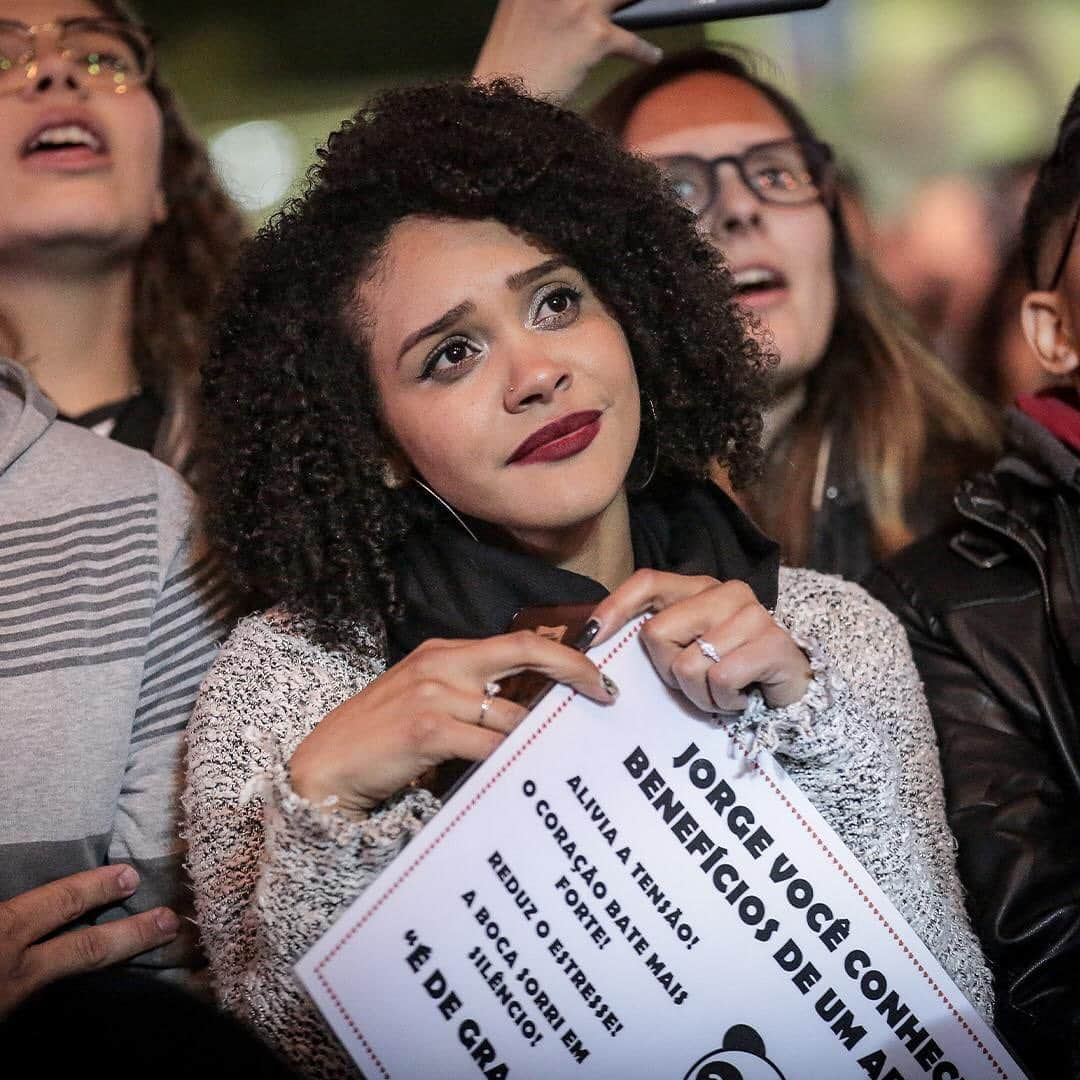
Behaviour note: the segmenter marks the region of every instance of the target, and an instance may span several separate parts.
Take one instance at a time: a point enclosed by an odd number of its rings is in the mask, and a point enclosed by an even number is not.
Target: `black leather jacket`
[[[998,1027],[1036,1078],[1080,1078],[1080,457],[1029,417],[1009,411],[1007,453],[991,473],[961,485],[955,502],[965,524],[908,548],[872,575],[866,586],[900,616],[907,628],[938,732],[950,822],[958,840],[958,863],[973,921],[994,970]]]

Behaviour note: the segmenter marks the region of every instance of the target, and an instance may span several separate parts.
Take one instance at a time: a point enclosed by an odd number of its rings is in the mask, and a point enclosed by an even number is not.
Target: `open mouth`
[[[68,121],[59,123],[50,123],[40,126],[24,141],[21,151],[22,159],[45,158],[77,155],[95,157],[104,153],[106,149],[105,141],[101,134],[83,122]]]
[[[769,267],[760,266],[744,267],[733,273],[736,295],[740,299],[750,299],[787,287],[787,279],[782,273]]]

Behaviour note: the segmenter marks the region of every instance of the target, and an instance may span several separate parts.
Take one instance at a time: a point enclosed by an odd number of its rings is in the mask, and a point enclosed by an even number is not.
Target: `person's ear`
[[[1071,324],[1068,314],[1058,293],[1047,291],[1031,291],[1024,296],[1021,308],[1022,325],[1024,336],[1038,358],[1044,370],[1057,377],[1070,376],[1080,370],[1080,356],[1075,328]]]

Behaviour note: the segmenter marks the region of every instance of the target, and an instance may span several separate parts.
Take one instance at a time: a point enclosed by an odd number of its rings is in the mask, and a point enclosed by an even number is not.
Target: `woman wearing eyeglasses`
[[[271,1054],[178,984],[206,991],[203,960],[190,919],[178,819],[184,728],[198,686],[230,622],[226,585],[197,539],[191,494],[174,472],[123,442],[179,463],[190,440],[188,407],[209,304],[241,233],[241,220],[216,183],[204,151],[188,132],[155,69],[148,35],[115,3],[78,0],[6,0],[0,7],[0,591],[0,1039],[7,1062],[31,1061],[47,1076],[118,1067],[164,1075],[286,1076]],[[54,421],[56,407],[111,441]]]
[[[190,442],[190,404],[209,306],[243,233],[243,218],[221,190],[203,148],[184,124],[169,90],[155,70],[152,44],[146,32],[114,0],[11,0],[0,8],[0,352],[24,363],[63,416],[179,465],[186,465]]]
[[[1080,1077],[1080,238],[1080,88],[1065,111],[1054,150],[1039,171],[1024,217],[1023,246],[1029,290],[1013,315],[1043,371],[1056,383],[1054,389],[1021,398],[1006,412],[1006,451],[991,473],[963,483],[956,496],[963,525],[914,545],[878,570],[870,580],[871,589],[901,616],[908,630],[940,739],[948,809],[972,917],[994,969],[999,1025],[1038,1080]]]
[[[988,459],[995,445],[994,427],[985,410],[916,338],[894,301],[853,254],[837,203],[830,156],[796,105],[733,53],[697,49],[672,56],[619,82],[591,111],[591,118],[658,165],[730,266],[740,302],[768,334],[779,357],[764,435],[768,455],[761,481],[743,497],[756,520],[780,542],[786,561],[859,579],[879,560],[937,525],[950,511],[951,492],[958,478]],[[503,0],[477,65],[477,74],[518,73],[536,93],[570,94],[590,64],[615,48],[628,52],[626,41],[608,19],[610,0],[575,6],[578,34],[555,49],[549,5],[530,0]]]

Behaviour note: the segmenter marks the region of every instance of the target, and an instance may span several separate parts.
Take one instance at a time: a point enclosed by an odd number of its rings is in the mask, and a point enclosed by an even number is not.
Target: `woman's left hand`
[[[812,677],[808,657],[760,603],[746,582],[733,580],[722,583],[710,577],[692,577],[651,570],[639,570],[598,606],[592,616],[601,624],[593,644],[600,643],[637,615],[654,612],[639,634],[656,671],[668,686],[681,689],[694,704],[708,712],[741,712],[746,705],[748,688],[757,683],[769,708],[780,708],[801,700]]]

